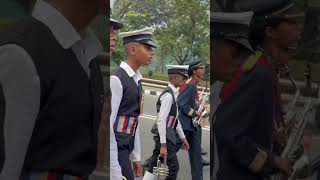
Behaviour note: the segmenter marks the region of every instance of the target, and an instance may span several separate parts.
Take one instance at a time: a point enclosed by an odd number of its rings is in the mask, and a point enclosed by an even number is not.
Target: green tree
[[[155,51],[155,55],[158,62],[157,70],[163,72],[165,62],[168,58],[174,60],[179,64],[183,64],[192,59],[197,58],[202,60],[205,62],[209,57],[209,0],[134,0],[124,0],[122,1],[117,1],[114,8],[114,16],[122,21],[125,25],[124,31],[151,26],[155,28],[154,36],[159,47]],[[118,61],[115,56],[114,61]]]
[[[209,40],[209,32],[208,34],[209,26],[209,19],[208,10],[206,4],[200,1],[186,0],[177,0],[173,2],[173,8],[175,11],[174,15],[167,24],[167,28],[163,28],[163,36],[160,37],[169,36],[162,39],[161,37],[160,41],[164,41],[165,44],[170,47],[172,55],[178,64],[184,64],[194,58],[203,59],[204,62],[207,57],[208,59]]]

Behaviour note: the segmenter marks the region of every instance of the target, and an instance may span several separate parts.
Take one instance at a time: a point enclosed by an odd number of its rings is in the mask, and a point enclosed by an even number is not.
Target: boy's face
[[[175,75],[174,81],[176,82],[174,82],[176,87],[182,87],[184,85],[187,78],[186,77],[179,74]]]
[[[151,64],[151,63],[153,56],[153,48],[150,46],[145,44],[139,43],[137,43],[135,47],[134,55],[136,60],[137,58],[138,63],[142,65],[147,65]]]
[[[200,68],[196,68],[193,72],[193,74],[197,76],[200,80],[204,77],[204,68],[202,67],[198,67]]]
[[[239,65],[240,64],[236,62],[235,56],[237,53],[237,49],[231,45],[227,44],[218,43],[213,45],[216,47],[211,47],[210,67],[212,78],[213,79],[221,81],[226,82],[230,81],[233,77],[235,72]]]
[[[110,34],[110,43],[109,41],[110,45],[109,43],[110,47],[110,54],[113,55],[111,54],[115,51],[116,41],[117,37],[116,39],[116,32],[114,31],[112,26],[110,26],[110,32],[109,30]]]
[[[272,39],[276,46],[283,49],[292,48],[296,48],[301,37],[300,36],[300,30],[298,30],[302,27],[299,28],[296,22],[292,20],[293,21],[284,21],[275,27],[270,28],[267,32],[267,36],[268,36]]]

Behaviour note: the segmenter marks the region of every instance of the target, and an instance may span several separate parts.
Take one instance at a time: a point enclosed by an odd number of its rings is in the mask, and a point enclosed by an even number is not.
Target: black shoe
[[[210,164],[210,162],[209,161],[202,158],[202,166],[209,166]]]
[[[201,155],[206,155],[207,153],[202,147],[201,150]]]

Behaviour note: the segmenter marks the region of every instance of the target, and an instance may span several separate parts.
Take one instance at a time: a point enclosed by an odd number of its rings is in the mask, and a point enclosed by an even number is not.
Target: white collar
[[[37,0],[33,11],[32,16],[47,26],[51,31],[56,39],[59,43],[64,49],[68,49],[78,42],[83,40],[86,47],[85,48],[88,53],[87,58],[91,59],[95,57],[102,52],[102,45],[90,29],[84,31],[82,38],[72,25],[58,10],[48,3],[41,0]]]
[[[179,92],[177,88],[175,86],[174,88],[174,84],[173,86],[170,82],[168,85],[168,87],[169,87],[173,90],[174,94],[177,94]]]
[[[122,61],[120,65],[120,68],[124,69],[128,75],[130,77],[134,77],[132,76],[137,75],[138,79],[141,79],[142,77],[142,76],[139,70],[138,70],[135,72],[126,62]]]

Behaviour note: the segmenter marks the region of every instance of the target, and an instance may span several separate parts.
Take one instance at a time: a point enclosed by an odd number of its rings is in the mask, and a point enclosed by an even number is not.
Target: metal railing
[[[156,80],[154,79],[142,78],[142,85],[150,87],[159,88],[164,89],[169,83],[168,81]],[[210,92],[210,88],[205,88],[205,92]],[[200,86],[199,85],[198,88],[199,91],[203,89]]]
[[[167,81],[158,80],[145,78],[142,78],[142,85],[144,86],[156,88],[163,89],[167,86],[169,82]],[[320,82],[314,82],[310,85],[313,90],[317,90],[318,94],[316,95],[318,96],[313,98],[315,99],[320,97],[320,93],[319,86]],[[280,83],[282,87],[286,86],[291,86],[290,81],[285,79],[280,79],[279,82]],[[288,93],[283,93],[282,98],[284,101],[288,101],[293,98],[293,95],[292,95]],[[301,104],[301,106],[305,103],[307,102],[307,97],[306,97],[302,95],[300,98],[298,98],[297,102]],[[297,81],[297,85],[300,89],[301,88],[305,87],[305,83],[302,81]],[[206,88],[205,91],[205,92],[210,93],[210,88]],[[200,86],[198,86],[198,90],[200,91],[202,90]]]

